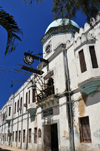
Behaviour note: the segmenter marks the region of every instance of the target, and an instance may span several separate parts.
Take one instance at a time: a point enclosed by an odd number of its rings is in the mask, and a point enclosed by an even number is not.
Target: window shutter
[[[15,103],[15,114],[16,112],[16,101]]]
[[[91,56],[92,66],[94,68],[98,68],[98,65],[96,56],[94,46],[89,46],[90,56]]]
[[[80,131],[80,140],[82,143],[82,128],[81,121],[80,120],[82,119],[79,119],[79,123]]]
[[[33,90],[33,102],[35,102],[35,94],[36,90],[34,88]]]
[[[85,59],[84,54],[82,49],[79,53],[80,64],[81,70],[82,73],[86,71],[87,70],[86,67]]]
[[[20,108],[22,108],[22,98],[21,96],[20,104]]]
[[[19,141],[20,143],[20,139],[21,131],[19,131]]]
[[[29,105],[30,103],[30,89],[29,91]]]
[[[89,117],[82,117],[84,118],[80,118],[80,141],[83,142],[91,142],[91,135],[89,123]]]
[[[9,117],[11,114],[11,107],[9,107]]]
[[[26,94],[26,105],[27,103],[27,92]]]
[[[18,99],[17,106],[17,113],[19,110],[19,101]]]
[[[17,141],[17,132],[16,130],[15,141],[16,143]]]

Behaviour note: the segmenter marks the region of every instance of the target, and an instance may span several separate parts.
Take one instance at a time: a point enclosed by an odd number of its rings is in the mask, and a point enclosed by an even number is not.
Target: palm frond
[[[8,13],[1,8],[3,7],[0,7],[0,25],[6,29],[7,33],[7,43],[5,53],[5,55],[9,54],[13,51],[14,51],[18,44],[15,44],[15,40],[17,39],[21,41],[22,41],[21,38],[16,34],[23,34],[21,30],[18,26],[12,15],[8,15],[10,14]]]

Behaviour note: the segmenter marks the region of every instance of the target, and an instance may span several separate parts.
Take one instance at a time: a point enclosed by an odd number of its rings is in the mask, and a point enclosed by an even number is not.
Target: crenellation
[[[87,21],[84,25],[84,32],[85,32],[90,29],[90,24],[88,24]]]
[[[76,41],[79,35],[79,34],[80,33],[76,32],[74,37],[75,41]]]
[[[82,44],[83,43],[88,40],[87,39],[87,38],[85,34],[82,34],[81,37]]]
[[[79,33],[80,37],[84,32],[84,29],[82,28],[79,29]]]
[[[100,21],[100,11],[96,17],[96,22]]]
[[[74,43],[74,37],[72,36],[70,41],[71,45]]]
[[[90,21],[90,25],[94,26],[96,22],[97,21],[93,18],[91,18]]]

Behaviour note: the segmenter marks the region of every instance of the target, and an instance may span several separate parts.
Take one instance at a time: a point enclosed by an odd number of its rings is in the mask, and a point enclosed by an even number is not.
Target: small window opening
[[[79,118],[79,122],[80,136],[80,142],[84,142],[85,143],[91,142],[91,134],[89,122],[89,117],[88,116],[86,117]]]
[[[95,50],[94,46],[89,46],[90,56],[91,56],[92,66],[94,68],[98,68],[97,58],[96,57]]]
[[[54,94],[54,80],[50,77],[47,84],[47,94],[49,95]]]
[[[50,46],[49,44],[46,48],[46,53],[50,52]]]
[[[79,53],[80,64],[81,70],[82,73],[86,71],[87,70],[86,65],[84,54],[83,50],[82,49]]]

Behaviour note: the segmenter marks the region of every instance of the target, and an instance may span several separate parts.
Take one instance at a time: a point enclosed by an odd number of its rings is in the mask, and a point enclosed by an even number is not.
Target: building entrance
[[[51,124],[51,150],[54,151],[58,151],[58,135],[57,128],[57,124],[53,124],[52,126]]]
[[[58,151],[58,137],[57,124],[53,124],[51,125],[44,125],[44,143],[45,151]]]

